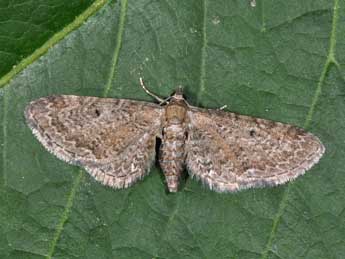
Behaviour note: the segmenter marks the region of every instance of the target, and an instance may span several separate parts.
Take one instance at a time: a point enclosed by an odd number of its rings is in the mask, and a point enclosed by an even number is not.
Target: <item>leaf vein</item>
[[[76,191],[80,184],[82,175],[84,170],[80,170],[78,175],[73,185],[69,195],[65,209],[61,216],[60,221],[57,227],[53,240],[52,240],[47,258],[51,259],[55,251],[55,248],[60,237],[65,223],[69,217],[70,213],[76,193]],[[104,96],[106,96],[108,92],[111,88],[111,83],[114,77],[118,58],[121,46],[122,38],[124,27],[125,20],[127,7],[127,0],[123,0],[121,3],[121,7],[120,22],[118,34],[116,45],[113,56],[111,69],[106,87],[105,86]]]
[[[72,208],[74,199],[77,192],[77,188],[79,187],[83,173],[83,171],[79,169],[79,173],[74,181],[72,188],[69,195],[68,196],[67,203],[64,210],[62,214],[59,222],[56,228],[56,233],[55,231],[54,237],[51,243],[50,242],[49,251],[47,257],[47,259],[51,259],[55,251],[56,246],[58,241],[60,237],[65,224],[68,219],[69,216]]]
[[[71,23],[69,24],[60,31],[55,34],[39,48],[35,50],[32,54],[25,58],[19,63],[13,67],[10,71],[1,78],[0,79],[0,88],[4,87],[12,78],[23,70],[47,52],[51,48],[67,36],[71,32],[79,27],[92,15],[96,12],[108,2],[107,0],[97,0]]]
[[[7,177],[6,173],[7,165],[6,159],[7,161],[7,149],[6,151],[7,145],[7,122],[8,104],[8,94],[6,90],[7,89],[5,89],[3,97],[3,134],[2,153],[2,163],[3,171],[2,169],[3,175],[3,186],[6,186],[7,184]]]
[[[322,91],[322,87],[325,81],[326,76],[328,71],[331,64],[337,64],[335,57],[336,35],[336,31],[338,20],[339,0],[334,0],[333,14],[332,23],[332,28],[330,38],[330,45],[326,60],[320,75],[312,102],[304,123],[304,129],[309,127],[317,104]],[[268,254],[271,249],[273,241],[276,235],[280,220],[287,206],[288,199],[290,187],[290,183],[288,183],[286,190],[285,190],[277,212],[274,218],[272,227],[271,232],[266,245],[265,249],[263,250],[261,258],[266,259],[268,258]]]
[[[262,0],[261,3],[261,32],[265,32],[266,31],[266,27],[265,16],[264,0]]]
[[[207,42],[206,26],[207,20],[207,0],[203,0],[203,7],[202,5],[203,11],[202,31],[202,41],[201,52],[200,69],[199,88],[198,95],[197,93],[196,103],[198,104],[200,103],[200,99],[205,89],[206,65],[206,60],[207,52],[206,54]]]
[[[106,86],[103,95],[105,98],[111,88],[111,83],[115,77],[116,67],[118,63],[118,59],[122,43],[122,37],[124,29],[125,21],[127,10],[127,0],[122,0],[121,3],[120,20],[119,27],[117,35],[117,39],[112,61],[110,72]],[[53,255],[58,241],[61,235],[64,225],[68,218],[71,210],[76,193],[76,191],[80,184],[82,175],[84,170],[80,170],[78,175],[73,185],[68,198],[66,206],[56,230],[53,241],[51,243],[49,251],[47,258],[51,259]]]
[[[125,25],[127,10],[127,6],[128,0],[122,0],[120,4],[121,6],[120,16],[119,27],[118,29],[116,43],[112,59],[112,61],[108,78],[103,94],[103,98],[107,96],[111,88],[113,80],[115,79],[116,73],[116,69],[118,62],[120,51],[121,50],[123,34]]]
[[[334,2],[333,15],[332,24],[332,28],[330,38],[330,45],[327,57],[321,73],[313,99],[303,127],[307,128],[309,127],[315,110],[315,108],[322,91],[322,86],[324,83],[327,73],[331,64],[337,64],[335,57],[336,35],[336,29],[338,21],[339,0],[335,0]]]

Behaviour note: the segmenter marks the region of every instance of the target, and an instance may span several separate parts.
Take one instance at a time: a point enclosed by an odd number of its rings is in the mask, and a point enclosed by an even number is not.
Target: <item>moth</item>
[[[169,192],[177,192],[185,166],[190,176],[200,180],[211,189],[220,192],[232,192],[252,187],[274,186],[285,183],[301,175],[319,161],[325,150],[324,146],[317,137],[300,128],[278,122],[236,114],[219,109],[205,109],[192,106],[186,101],[180,88],[171,96],[164,100],[149,91],[140,79],[141,85],[146,92],[157,100],[159,104],[133,100],[66,95],[44,97],[31,102],[25,109],[25,118],[32,131],[45,148],[59,158],[71,164],[81,166],[100,183],[116,188],[127,188],[146,176],[155,160],[157,138],[161,139],[159,150],[159,164],[164,173]]]

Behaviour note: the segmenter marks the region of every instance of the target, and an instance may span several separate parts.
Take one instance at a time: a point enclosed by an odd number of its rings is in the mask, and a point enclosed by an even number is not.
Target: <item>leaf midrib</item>
[[[16,75],[22,71],[31,64],[33,63],[43,55],[50,49],[62,40],[68,35],[72,32],[77,29],[90,17],[94,14],[108,2],[108,0],[97,0],[81,14],[71,23],[66,26],[60,31],[56,33],[40,47],[34,51],[34,52],[12,68],[7,74],[0,78],[0,89],[7,85]]]

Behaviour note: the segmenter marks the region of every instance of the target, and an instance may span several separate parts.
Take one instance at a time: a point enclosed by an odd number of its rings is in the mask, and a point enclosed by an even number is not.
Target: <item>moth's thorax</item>
[[[186,114],[188,107],[184,99],[177,99],[173,98],[171,102],[165,107],[165,118],[167,122],[184,122],[185,120]]]

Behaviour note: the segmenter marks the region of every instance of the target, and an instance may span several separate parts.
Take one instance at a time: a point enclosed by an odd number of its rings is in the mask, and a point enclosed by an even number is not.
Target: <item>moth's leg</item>
[[[216,110],[221,111],[227,108],[227,105],[224,105],[220,107],[215,109],[207,109],[210,110]],[[190,105],[187,101],[185,101],[188,107],[191,108],[198,108],[196,109],[200,108],[195,106]]]
[[[169,104],[169,100],[171,99],[171,96],[170,96],[166,98],[161,102],[158,104],[162,105],[166,103]]]
[[[163,99],[159,97],[153,93],[148,90],[144,84],[143,80],[141,77],[139,78],[141,87],[142,87],[147,94],[154,98],[162,104],[168,101],[166,100],[168,99]]]
[[[227,108],[227,105],[224,105],[218,108],[216,109],[219,110],[223,110]]]

